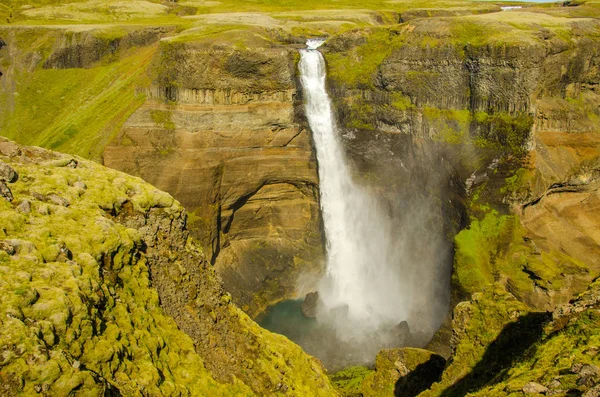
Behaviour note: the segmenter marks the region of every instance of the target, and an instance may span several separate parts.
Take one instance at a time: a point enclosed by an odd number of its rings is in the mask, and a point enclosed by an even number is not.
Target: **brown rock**
[[[58,205],[62,206],[67,207],[70,205],[69,201],[62,197],[58,195],[54,194],[50,194],[49,196],[48,194],[48,199],[55,204]]]
[[[523,388],[523,393],[528,394],[544,394],[548,392],[548,388],[538,383],[534,382],[528,382]]]
[[[18,145],[13,142],[7,141],[3,142],[0,142],[0,154],[5,155],[3,156],[13,157],[18,156],[21,154],[21,150],[19,149]]]
[[[600,385],[597,385],[583,393],[582,397],[600,397]]]
[[[317,306],[319,298],[318,292],[311,292],[306,295],[304,300],[302,304],[301,310],[304,316],[308,318],[315,318],[316,316]]]
[[[13,245],[6,241],[0,241],[0,250],[1,250],[9,254],[10,255],[14,255],[16,252],[15,248]]]
[[[0,181],[4,181],[8,183],[12,183],[16,181],[18,179],[18,175],[12,167],[5,163],[1,162],[0,163]]]
[[[298,274],[320,275],[323,270],[323,254],[319,219],[317,167],[312,152],[309,133],[298,122],[296,113],[301,105],[296,99],[292,50],[258,48],[241,53],[197,45],[176,50],[187,62],[171,72],[180,85],[168,92],[157,82],[146,91],[147,101],[128,119],[116,141],[104,150],[104,162],[107,166],[141,177],[161,189],[169,192],[191,212],[190,228],[208,249],[208,255],[236,302],[252,316],[257,315],[273,302],[294,297]],[[206,62],[207,57],[222,59],[222,64]]]
[[[16,208],[20,213],[27,214],[31,213],[31,205],[29,201],[27,200],[23,200]]]
[[[0,197],[1,197],[10,202],[14,201],[13,200],[13,196],[12,193],[10,189],[4,182],[0,181]]]

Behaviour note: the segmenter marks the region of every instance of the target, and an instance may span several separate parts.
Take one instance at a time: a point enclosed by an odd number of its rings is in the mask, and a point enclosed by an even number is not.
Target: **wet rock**
[[[27,200],[23,200],[16,208],[20,213],[27,214],[31,213],[31,203]]]
[[[317,306],[319,298],[318,292],[312,292],[307,294],[302,305],[301,310],[304,316],[308,318],[315,318],[316,316]]]
[[[13,196],[11,191],[5,183],[0,181],[0,196],[10,202],[14,201],[13,200]]]
[[[12,142],[0,142],[0,154],[6,156],[11,157],[15,157],[20,155],[21,154],[21,150],[19,149],[18,145]]]
[[[548,388],[538,383],[534,382],[529,382],[522,389],[523,393],[528,394],[543,394],[547,392],[548,392]]]
[[[62,206],[67,207],[70,205],[69,201],[62,197],[55,194],[50,194],[48,197],[49,200],[55,204]]]
[[[0,162],[0,181],[4,181],[9,183],[13,183],[14,182],[18,179],[18,175],[12,167],[7,164]]]
[[[403,343],[408,342],[409,339],[410,341],[410,336],[411,334],[409,325],[407,321],[403,321],[393,327],[393,331],[402,342]]]

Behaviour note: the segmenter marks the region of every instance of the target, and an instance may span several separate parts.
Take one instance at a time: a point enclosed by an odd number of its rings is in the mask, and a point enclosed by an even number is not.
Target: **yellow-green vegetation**
[[[340,394],[342,397],[347,397],[362,396],[362,386],[365,378],[373,373],[373,370],[362,366],[353,366],[337,372],[329,376],[332,384]]]
[[[372,88],[374,83],[374,79],[377,69],[386,58],[391,54],[393,50],[402,46],[404,39],[402,32],[402,28],[374,28],[358,32],[364,41],[364,44],[354,46],[347,51],[335,53],[325,53],[329,71],[328,77],[337,84],[360,88]]]
[[[171,196],[135,178],[74,156],[61,155],[41,149],[21,147],[22,156],[13,151],[12,157],[0,156],[0,161],[13,167],[20,177],[9,185],[15,200],[0,199],[0,365],[1,387],[8,383],[17,395],[21,389],[27,396],[39,389],[59,395],[103,395],[109,387],[124,395],[261,395],[283,393],[288,390],[301,395],[330,396],[335,394],[319,362],[283,336],[273,334],[261,328],[231,302],[231,296],[223,291],[219,280],[187,232],[185,210]],[[3,148],[15,146],[2,140]]]
[[[0,352],[0,385],[11,385],[10,395],[31,395],[40,390],[57,395],[103,396],[111,387],[126,395],[252,395],[251,391],[239,382],[227,385],[217,383],[196,353],[193,343],[161,309],[156,291],[151,288],[147,261],[141,252],[142,244],[140,233],[113,220],[107,213],[120,210],[127,202],[134,211],[144,213],[154,208],[173,218],[184,216],[184,210],[173,198],[140,180],[76,158],[77,168],[73,170],[71,159],[46,152],[28,151],[28,162],[9,161],[19,175],[18,181],[10,185],[16,204],[29,203],[31,209],[17,211],[12,203],[0,199],[0,236],[4,249],[0,251]]]
[[[435,132],[433,139],[440,140],[452,144],[464,143],[468,133],[471,120],[471,114],[469,110],[456,110],[446,109],[442,110],[437,108],[425,106],[422,110],[423,115],[429,126],[433,128]]]
[[[415,396],[427,389],[434,382],[439,380],[445,365],[445,360],[431,351],[417,348],[397,348],[393,349],[382,349],[377,355],[376,359],[375,370],[367,374],[361,387],[362,397],[383,397],[392,395]]]
[[[600,284],[596,282],[590,286],[590,290],[584,294],[576,301],[575,305],[583,304],[581,313],[570,313],[567,317],[558,311],[555,320],[546,326],[542,335],[522,356],[502,377],[498,379],[498,383],[481,389],[475,396],[491,396],[504,395],[511,392],[519,392],[530,382],[535,382],[559,391],[582,392],[590,386],[597,383],[599,379],[599,374],[592,372],[600,366],[600,357],[596,348],[600,345],[600,312],[597,301]],[[585,370],[586,366],[593,371],[586,375]]]
[[[533,116],[528,114],[521,114],[513,115],[503,112],[499,112],[492,114],[480,111],[475,113],[475,120],[478,127],[482,129],[482,133],[478,136],[477,145],[483,147],[492,147],[500,151],[510,151],[513,155],[521,156],[525,154],[528,149],[526,144],[533,124]]]
[[[469,392],[474,391],[492,381],[496,377],[501,377],[514,361],[518,360],[527,348],[537,341],[541,334],[542,325],[547,316],[542,314],[530,313],[528,307],[498,285],[491,284],[482,292],[474,295],[472,301],[460,303],[454,310],[453,331],[458,341],[451,362],[445,370],[439,383],[435,383],[430,390],[423,393],[422,397],[445,396],[465,396]]]
[[[580,395],[597,383],[600,377],[597,370],[600,360],[597,347],[600,340],[600,318],[598,298],[600,284],[596,282],[573,303],[557,309],[551,317],[548,313],[529,312],[527,307],[497,285],[488,287],[484,292],[474,295],[472,301],[459,304],[454,313],[454,330],[457,343],[452,361],[443,374],[442,380],[420,396],[427,397],[440,396],[455,397],[467,395],[487,397],[492,396],[522,395],[532,381],[539,387],[552,390],[558,395]]]
[[[455,249],[453,283],[462,293],[471,294],[479,291],[485,286],[498,281],[507,283],[511,291],[521,299],[534,307],[541,303],[529,294],[536,288],[557,292],[569,287],[579,292],[585,289],[586,279],[593,279],[596,275],[590,268],[580,261],[561,252],[539,250],[527,237],[517,215],[501,215],[496,211],[491,210],[481,219],[472,219],[468,228],[461,231],[455,238]]]
[[[109,60],[104,64],[100,63],[90,68],[47,69],[39,67],[29,71],[20,64],[14,64],[14,79],[17,84],[14,92],[5,92],[0,99],[3,109],[0,115],[0,129],[5,136],[24,144],[37,145],[93,159],[100,160],[104,148],[109,141],[115,137],[128,117],[145,101],[144,95],[136,93],[136,88],[149,84],[147,71],[157,47],[153,46],[129,50],[115,61]],[[32,34],[24,32],[20,34]]]

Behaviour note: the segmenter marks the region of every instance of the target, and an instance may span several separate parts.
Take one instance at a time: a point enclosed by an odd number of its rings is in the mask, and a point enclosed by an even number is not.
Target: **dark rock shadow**
[[[441,397],[461,397],[485,387],[493,385],[501,381],[512,365],[522,360],[536,351],[527,350],[542,338],[544,324],[551,320],[551,313],[534,312],[522,316],[515,322],[506,325],[496,339],[489,345],[482,358],[468,374],[442,392]]]
[[[394,392],[394,397],[415,397],[424,391],[430,388],[433,383],[440,381],[446,362],[446,361],[443,357],[436,355],[432,355],[428,361],[419,365],[412,371],[408,374],[398,379],[395,385]]]

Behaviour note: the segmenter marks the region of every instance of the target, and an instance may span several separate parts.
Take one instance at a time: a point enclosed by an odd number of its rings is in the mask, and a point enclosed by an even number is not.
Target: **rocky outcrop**
[[[445,360],[440,356],[426,350],[413,348],[404,348],[400,349],[384,349],[377,354],[374,372],[366,377],[361,388],[364,396],[387,396],[390,390],[394,390],[394,395],[401,397],[415,396],[427,389],[435,382],[439,380],[445,365]]]
[[[598,338],[599,313],[598,300],[598,283],[594,282],[586,292],[570,303],[559,306],[550,316],[545,313],[518,314],[513,298],[495,295],[496,303],[489,302],[490,294],[474,296],[474,300],[456,307],[456,321],[455,356],[443,375],[442,381],[422,396],[457,396],[467,394],[477,396],[524,394],[566,395],[570,394],[593,395],[600,380],[598,368],[600,358],[594,341]],[[480,325],[493,335],[494,339],[484,350],[479,347]],[[493,305],[504,306],[511,311],[501,317],[491,317]],[[456,383],[448,385],[450,377],[456,377]],[[504,325],[494,322],[503,317]],[[469,367],[474,362],[481,360],[475,366]]]
[[[298,104],[294,75],[294,50],[261,42],[251,49],[237,50],[229,46],[220,47],[212,42],[184,44],[174,41],[164,41],[161,48],[162,69],[155,84],[146,90],[146,102],[128,120],[116,141],[104,150],[104,164],[139,176],[174,195],[191,212],[190,225],[205,246],[213,263],[236,302],[252,315],[256,315],[272,303],[297,294],[297,278],[302,273],[316,275],[323,269],[317,186],[317,173],[308,131],[298,121],[296,114]],[[244,40],[259,40],[253,36]]]
[[[189,235],[185,209],[169,195],[136,178],[111,170],[83,159],[35,148],[17,146],[12,155],[1,149],[8,143],[1,138],[0,163],[15,170],[20,178],[11,185],[14,201],[0,200],[0,368],[0,387],[3,395],[46,393],[60,395],[253,395],[333,395],[332,391],[319,363],[285,338],[261,329],[232,303],[211,266]]]
[[[71,32],[68,34],[58,35],[57,39],[53,46],[53,51],[44,59],[43,68],[48,69],[87,68],[92,67],[103,58],[110,56],[116,56],[118,52],[125,51],[133,47],[143,47],[153,44],[172,29],[165,27],[154,27],[129,29],[122,27],[118,27],[111,29],[83,30]]]

